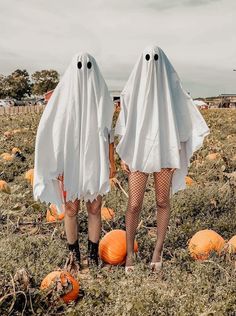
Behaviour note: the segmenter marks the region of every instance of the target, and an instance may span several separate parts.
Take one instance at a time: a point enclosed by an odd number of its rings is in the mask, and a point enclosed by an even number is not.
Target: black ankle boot
[[[68,243],[68,247],[70,251],[72,251],[75,255],[77,262],[78,260],[79,265],[82,263],[80,262],[81,260],[80,250],[78,240],[76,240],[75,243],[71,244]]]
[[[95,265],[98,266],[98,250],[99,242],[97,243],[91,242],[93,241],[88,240],[88,266],[90,267]]]

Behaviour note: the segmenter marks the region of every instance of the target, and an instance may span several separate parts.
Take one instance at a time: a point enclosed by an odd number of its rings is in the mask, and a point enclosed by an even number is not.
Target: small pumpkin
[[[206,158],[208,160],[217,160],[220,156],[220,154],[218,153],[211,153],[207,155]]]
[[[114,218],[115,214],[114,210],[110,208],[106,207],[102,207],[101,212],[102,221],[103,220],[112,220]]]
[[[25,178],[33,187],[34,175],[34,169],[32,169],[28,170],[25,174]]]
[[[63,292],[60,294],[60,298],[66,303],[68,303],[77,299],[78,298],[80,286],[79,283],[69,272],[65,271],[53,271],[46,276],[41,283],[40,288],[42,290],[46,290],[52,287],[57,291]]]
[[[15,147],[13,148],[12,149],[12,154],[21,153],[21,150],[19,148]]]
[[[212,230],[204,229],[206,230],[197,231],[191,239],[188,246],[190,253],[190,254],[194,259],[199,260],[206,260],[209,256],[210,252],[215,251],[219,253],[220,253],[223,248],[225,244],[225,241],[219,234]]]
[[[127,251],[126,244],[126,232],[123,230],[116,229],[109,232],[102,238],[99,244],[99,255],[101,259],[102,260],[107,263],[113,265],[123,264],[125,261]],[[137,252],[138,250],[138,246],[136,241],[135,240],[134,247],[134,251]]]
[[[185,182],[187,186],[192,186],[194,183],[194,181],[191,177],[187,176],[185,178]]]
[[[60,220],[59,221],[64,219],[64,213],[58,213],[57,206],[55,204],[51,204],[49,208],[48,210],[47,208],[46,218],[47,222],[52,222],[56,221]]]
[[[14,159],[14,155],[12,155],[8,153],[3,153],[2,155],[1,153],[1,157],[0,155],[1,159],[2,159],[6,161],[12,161]]]
[[[236,235],[234,236],[229,240],[227,244],[229,248],[228,248],[230,253],[236,253]]]
[[[8,185],[6,181],[2,180],[0,180],[0,191],[5,193],[9,194],[11,193],[11,189],[9,185]]]

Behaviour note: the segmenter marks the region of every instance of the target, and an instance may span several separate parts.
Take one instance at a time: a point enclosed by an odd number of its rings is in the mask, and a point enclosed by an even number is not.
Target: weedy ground
[[[211,254],[207,261],[197,262],[190,258],[187,248],[188,241],[194,233],[201,229],[213,229],[227,240],[236,234],[236,180],[235,176],[236,164],[236,112],[232,109],[216,109],[214,110],[203,110],[202,114],[210,128],[210,135],[205,138],[204,146],[192,156],[189,174],[195,184],[175,194],[171,201],[171,218],[165,244],[163,272],[157,277],[150,274],[148,266],[155,243],[155,215],[156,211],[152,177],[150,176],[147,188],[137,236],[139,248],[136,272],[131,276],[125,276],[123,267],[106,267],[97,271],[85,272],[80,279],[81,292],[78,301],[69,305],[57,304],[38,290],[42,279],[50,272],[64,265],[67,254],[66,241],[63,223],[46,224],[46,205],[33,200],[31,187],[24,178],[25,172],[34,166],[34,142],[40,115],[35,113],[12,116],[0,116],[0,153],[10,152],[13,147],[19,147],[26,158],[24,162],[16,158],[11,162],[0,162],[1,179],[7,181],[11,188],[11,194],[0,193],[0,315],[153,315],[236,315],[236,289],[235,256]],[[116,214],[112,222],[103,222],[102,235],[114,228],[125,229],[125,214],[127,199],[123,192],[114,187],[104,199],[105,205],[114,209]],[[87,241],[87,217],[84,205],[79,213],[80,231],[80,239],[83,253],[86,257]],[[15,272],[24,267],[30,275],[30,282],[27,288],[20,287],[14,280]],[[117,155],[117,177],[123,187],[127,191],[127,177],[120,169]],[[4,131],[21,128],[23,130],[10,138],[3,137]],[[212,161],[206,159],[206,155],[213,152],[219,153],[221,157]]]

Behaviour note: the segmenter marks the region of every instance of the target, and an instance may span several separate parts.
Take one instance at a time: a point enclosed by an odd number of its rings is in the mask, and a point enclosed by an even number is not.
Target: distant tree
[[[31,84],[28,72],[25,70],[16,69],[13,73],[6,77],[2,80],[3,88],[3,94],[6,96],[14,98],[18,100],[20,100],[27,95],[29,96],[31,93]]]
[[[53,90],[57,85],[59,81],[59,73],[55,70],[40,70],[42,71],[37,71],[34,73],[33,73],[31,77],[33,82],[32,93],[36,95],[42,95],[48,91]]]

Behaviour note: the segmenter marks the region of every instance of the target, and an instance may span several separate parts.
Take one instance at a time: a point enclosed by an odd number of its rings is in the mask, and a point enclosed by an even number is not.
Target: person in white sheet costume
[[[162,49],[156,46],[152,46],[145,49],[139,58],[121,94],[121,109],[116,126],[115,134],[120,135],[120,140],[116,150],[122,160],[123,169],[128,173],[129,185],[129,199],[126,217],[127,245],[126,272],[133,270],[133,246],[136,230],[141,209],[146,185],[149,173],[153,173],[157,207],[157,241],[152,258],[151,267],[152,271],[159,271],[162,266],[162,251],[170,214],[170,196],[186,187],[185,180],[193,153],[202,146],[204,137],[209,134],[209,129],[201,114],[188,94],[183,88],[178,75]]]
[[[101,204],[102,196],[110,190],[109,175],[114,176],[115,169],[114,164],[109,165],[109,149],[113,151],[112,121],[113,113],[113,104],[106,85],[95,60],[89,53],[81,53],[74,56],[65,73],[53,93],[42,115],[37,132],[35,150],[35,160],[33,194],[35,199],[55,204],[59,213],[65,211],[65,229],[69,248],[75,255],[79,267],[80,255],[78,239],[77,214],[81,198],[87,203],[88,216],[88,260],[92,263],[98,263],[97,255],[101,224]]]

